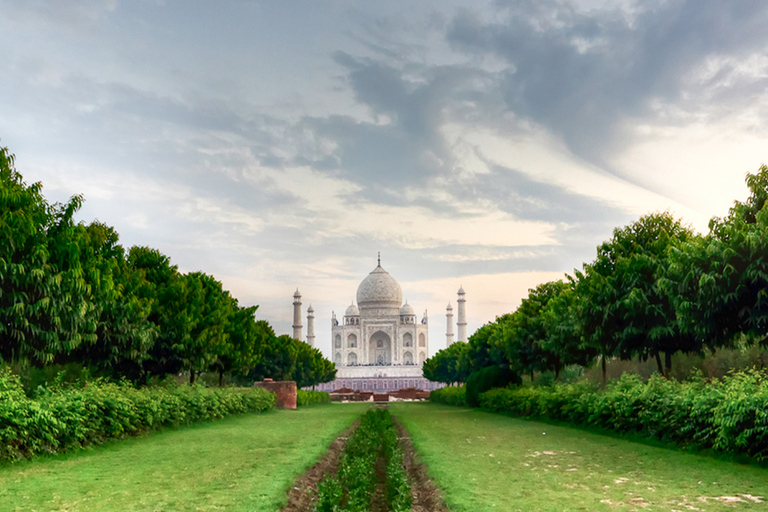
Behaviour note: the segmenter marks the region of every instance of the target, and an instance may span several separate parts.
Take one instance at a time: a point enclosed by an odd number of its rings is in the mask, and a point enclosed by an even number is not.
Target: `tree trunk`
[[[603,386],[604,388],[607,384],[607,380],[606,363],[606,357],[607,356],[603,355],[601,365],[602,363],[602,371]]]
[[[660,356],[661,355],[657,352],[655,355],[655,358],[657,363],[657,367],[659,374],[664,375],[664,373]]]
[[[665,377],[669,378],[671,370],[672,360],[672,352],[668,351],[666,352],[665,353]]]
[[[534,379],[534,372],[535,371],[531,370],[530,375],[531,383],[533,383]]]
[[[555,367],[555,381],[558,381],[561,368],[561,366],[560,364],[556,364]]]
[[[190,368],[190,385],[194,384],[196,374],[193,368]]]
[[[219,386],[220,388],[223,387],[223,378],[224,372],[225,371],[221,370],[219,372]]]

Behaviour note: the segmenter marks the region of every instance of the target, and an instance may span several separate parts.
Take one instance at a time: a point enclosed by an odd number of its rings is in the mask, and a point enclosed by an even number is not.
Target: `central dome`
[[[357,300],[358,306],[362,308],[385,307],[399,308],[402,303],[402,291],[400,286],[395,279],[390,276],[379,264],[360,284],[357,291]]]

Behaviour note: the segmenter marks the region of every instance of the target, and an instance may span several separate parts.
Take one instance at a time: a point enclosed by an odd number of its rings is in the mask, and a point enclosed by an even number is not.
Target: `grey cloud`
[[[331,116],[324,118],[307,118],[303,122],[321,136],[335,141],[338,146],[332,158],[322,162],[327,167],[337,165],[349,178],[357,181],[393,187],[423,183],[425,179],[440,172],[450,172],[453,168],[453,156],[439,132],[445,120],[445,110],[451,107],[458,97],[474,94],[469,85],[478,71],[449,66],[427,67],[412,66],[405,62],[419,78],[413,79],[406,77],[407,71],[389,62],[365,58],[358,58],[338,51],[333,58],[346,69],[346,79],[357,101],[368,107],[376,122],[366,122],[347,116]],[[389,201],[385,196],[378,194],[376,200]],[[376,194],[378,190],[374,189],[365,193]]]
[[[580,12],[572,3],[563,1],[534,2],[524,1],[499,2],[499,21],[483,21],[477,13],[464,11],[455,17],[446,35],[454,47],[471,55],[493,54],[507,61],[510,67],[504,74],[501,85],[507,105],[518,114],[532,119],[561,135],[575,153],[604,165],[603,155],[622,139],[621,122],[630,117],[651,115],[652,100],[681,104],[699,112],[706,107],[700,102],[709,85],[690,81],[690,76],[711,57],[729,57],[740,60],[754,52],[766,53],[767,45],[763,28],[768,20],[768,7],[759,0],[725,3],[715,0],[676,0],[668,2],[635,4],[633,12],[615,10]],[[748,96],[742,99],[742,107],[751,100]]]
[[[496,166],[489,173],[476,175],[472,193],[479,198],[491,199],[501,209],[514,215],[518,218],[528,220],[537,220],[555,223],[576,223],[593,221],[597,219],[617,219],[625,215],[623,210],[597,199],[570,192],[561,187],[533,180],[523,173],[514,169],[504,168]]]

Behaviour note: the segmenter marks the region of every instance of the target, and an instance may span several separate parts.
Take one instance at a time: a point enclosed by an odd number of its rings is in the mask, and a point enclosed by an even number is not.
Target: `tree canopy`
[[[254,319],[258,306],[241,306],[214,276],[201,272],[181,273],[168,257],[154,248],[135,246],[125,251],[115,230],[103,222],[77,223],[74,218],[84,199],[76,195],[64,204],[49,204],[43,196],[41,183],[27,185],[14,167],[14,158],[5,147],[0,150],[0,362],[25,362],[41,367],[56,363],[78,362],[105,376],[143,382],[151,378],[187,373],[191,383],[203,372],[218,372],[220,385],[225,374],[295,379],[301,387],[334,380],[336,368],[321,352],[287,336],[277,336],[266,321]]]

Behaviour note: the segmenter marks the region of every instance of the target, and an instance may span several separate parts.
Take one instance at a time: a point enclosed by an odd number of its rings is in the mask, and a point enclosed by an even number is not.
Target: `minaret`
[[[315,335],[314,332],[314,310],[310,304],[308,309],[307,322],[307,342],[310,346],[314,348]]]
[[[446,309],[447,324],[446,327],[446,348],[454,343],[453,320],[453,309],[449,301],[449,303]]]
[[[294,294],[294,299],[293,304],[294,308],[293,329],[293,338],[298,340],[302,339],[301,309],[301,295],[298,288]]]
[[[466,325],[467,325],[466,316],[465,302],[466,302],[464,289],[461,286],[458,292],[458,319],[457,323],[458,333],[458,337],[457,341],[463,342],[467,342]]]

